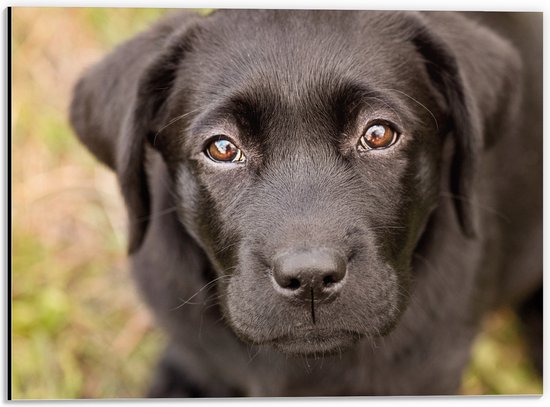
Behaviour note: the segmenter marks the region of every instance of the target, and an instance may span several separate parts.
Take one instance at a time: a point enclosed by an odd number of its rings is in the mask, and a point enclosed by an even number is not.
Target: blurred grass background
[[[126,256],[125,213],[114,175],[98,163],[79,143],[68,126],[67,112],[71,89],[82,70],[96,61],[116,44],[144,28],[166,12],[160,9],[84,8],[14,8],[12,15],[13,76],[12,89],[13,138],[12,195],[13,212],[12,363],[12,398],[20,399],[123,398],[142,397],[150,379],[150,370],[165,342],[165,337],[153,325],[150,314],[140,301],[130,278]],[[473,350],[473,360],[465,373],[461,393],[466,394],[536,394],[542,392],[542,383],[531,366],[516,318],[509,309],[489,315]]]

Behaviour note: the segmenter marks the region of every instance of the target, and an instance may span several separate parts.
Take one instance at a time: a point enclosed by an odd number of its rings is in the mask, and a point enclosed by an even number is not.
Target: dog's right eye
[[[215,162],[228,163],[241,163],[245,161],[245,157],[241,150],[233,143],[227,139],[222,136],[218,136],[215,140],[211,141],[206,147],[205,152],[208,158]]]
[[[397,140],[398,136],[398,132],[391,126],[387,124],[380,123],[376,123],[369,126],[365,131],[358,144],[365,150],[382,149],[387,148],[394,144]]]

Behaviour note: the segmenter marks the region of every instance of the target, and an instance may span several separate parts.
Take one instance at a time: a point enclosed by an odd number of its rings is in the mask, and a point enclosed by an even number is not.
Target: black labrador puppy
[[[122,45],[84,75],[76,87],[70,119],[81,140],[101,161],[116,171],[129,214],[129,248],[135,280],[172,342],[158,366],[150,397],[456,394],[481,317],[491,308],[508,303],[523,311],[537,330],[542,318],[542,211],[541,14],[483,14],[341,11],[222,10],[205,17],[187,11],[170,15],[147,31]],[[540,360],[541,336],[533,336],[534,349]]]

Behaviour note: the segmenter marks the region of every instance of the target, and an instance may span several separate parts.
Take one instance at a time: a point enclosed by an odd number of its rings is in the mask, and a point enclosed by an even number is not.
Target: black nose
[[[338,252],[328,249],[306,249],[295,251],[282,254],[276,257],[274,263],[273,275],[278,291],[290,296],[307,300],[313,298],[320,300],[336,294],[343,286],[343,280],[346,274],[346,261]]]

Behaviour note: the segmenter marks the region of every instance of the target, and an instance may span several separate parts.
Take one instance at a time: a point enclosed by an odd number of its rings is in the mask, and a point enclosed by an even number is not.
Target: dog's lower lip
[[[356,332],[344,330],[318,329],[313,328],[311,329],[300,329],[288,334],[282,335],[263,342],[262,344],[270,345],[286,353],[313,354],[318,353],[328,353],[335,350],[345,348],[356,342],[362,335]]]

